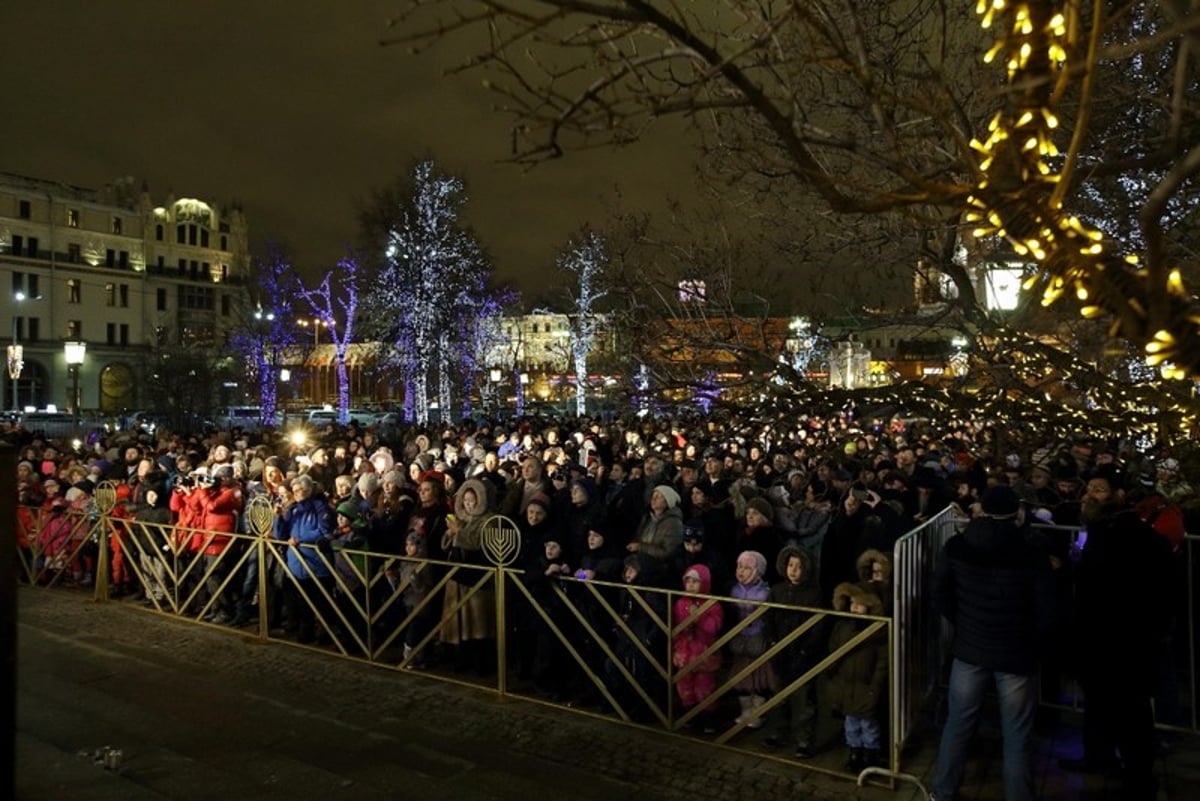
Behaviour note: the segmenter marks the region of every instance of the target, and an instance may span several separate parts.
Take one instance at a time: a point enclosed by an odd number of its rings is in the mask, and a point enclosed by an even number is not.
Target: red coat
[[[197,551],[203,548],[204,555],[213,556],[222,554],[233,538],[226,536],[213,536],[210,540],[208,532],[236,533],[238,517],[242,509],[242,492],[239,484],[230,484],[194,492],[193,497],[198,510],[198,516],[194,525],[199,530],[192,536],[190,550]]]

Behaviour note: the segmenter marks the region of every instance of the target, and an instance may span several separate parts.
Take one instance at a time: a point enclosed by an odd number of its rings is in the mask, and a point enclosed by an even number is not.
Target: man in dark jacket
[[[1033,801],[1034,795],[1031,747],[1037,696],[1036,677],[1040,642],[1050,633],[1054,602],[1053,583],[1048,557],[1029,543],[1017,521],[1019,498],[1007,484],[987,489],[981,500],[982,515],[970,521],[964,532],[950,539],[940,556],[934,577],[934,602],[939,612],[954,625],[953,662],[949,684],[948,715],[941,741],[932,793],[939,801],[955,801],[963,777],[968,747],[977,727],[979,716],[987,686],[994,681],[999,698],[1004,747],[1004,779],[1006,801]]]
[[[1110,465],[1089,477],[1081,504],[1081,515],[1087,534],[1077,574],[1077,651],[1085,703],[1083,757],[1059,762],[1070,770],[1095,771],[1120,767],[1126,799],[1155,799],[1156,783],[1153,776],[1154,726],[1151,698],[1156,687],[1160,648],[1167,632],[1171,566],[1169,543],[1125,504],[1123,483],[1118,471]]]

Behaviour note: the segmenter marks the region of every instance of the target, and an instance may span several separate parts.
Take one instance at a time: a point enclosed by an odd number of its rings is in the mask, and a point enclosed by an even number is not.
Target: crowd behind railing
[[[841,714],[850,770],[887,761],[890,677],[889,629],[876,623],[893,615],[892,555],[898,538],[947,509],[964,520],[1002,521],[1043,558],[1053,595],[1042,615],[1043,695],[1065,701],[1065,679],[1088,671],[1076,663],[1080,582],[1121,581],[1120,543],[1103,564],[1086,560],[1081,527],[1099,532],[1107,521],[1142,525],[1164,544],[1159,586],[1169,593],[1154,614],[1155,649],[1140,656],[1160,676],[1159,721],[1183,726],[1194,717],[1194,671],[1181,683],[1176,668],[1194,653],[1186,521],[1197,505],[1178,456],[1163,448],[1146,454],[1101,441],[1022,440],[982,422],[958,421],[939,431],[894,419],[866,427],[844,414],[829,420],[799,416],[792,427],[709,420],[523,421],[404,431],[384,444],[369,430],[326,428],[304,446],[275,433],[129,434],[96,441],[84,452],[13,431],[23,450],[17,479],[22,553],[30,580],[87,586],[101,578],[107,597],[134,597],[155,608],[235,627],[262,626],[266,632],[375,659],[395,648],[403,667],[494,673],[497,652],[510,654],[516,678],[557,701],[590,702],[598,695],[630,717],[682,721],[705,733],[772,725],[763,743],[807,760],[822,746],[814,729],[819,706]],[[506,563],[512,587],[488,578],[484,529],[497,514],[515,523],[521,547]],[[1127,592],[1112,592],[1133,609],[1145,608]],[[953,617],[952,607],[920,611]],[[1129,608],[1107,611],[1126,621]]]

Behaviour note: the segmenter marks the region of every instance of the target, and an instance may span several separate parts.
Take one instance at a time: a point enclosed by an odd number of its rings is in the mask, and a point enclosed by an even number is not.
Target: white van
[[[242,406],[219,409],[214,419],[214,424],[218,429],[227,430],[238,428],[248,431],[257,431],[261,429],[263,424],[261,407]],[[282,411],[276,410],[273,420],[267,423],[277,427],[283,423]]]

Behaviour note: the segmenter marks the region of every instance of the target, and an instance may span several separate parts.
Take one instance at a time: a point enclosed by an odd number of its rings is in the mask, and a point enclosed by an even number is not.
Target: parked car
[[[261,429],[263,424],[261,407],[247,406],[237,406],[218,410],[213,421],[216,428],[224,430],[239,428],[246,431],[257,431]],[[277,427],[283,425],[283,412],[277,409],[272,420],[267,421],[269,425]]]
[[[382,414],[365,408],[350,408],[348,411],[349,419],[361,427],[376,426]],[[332,423],[336,423],[338,415],[337,409],[330,407],[326,407],[309,412],[307,420],[310,425],[320,427]]]

